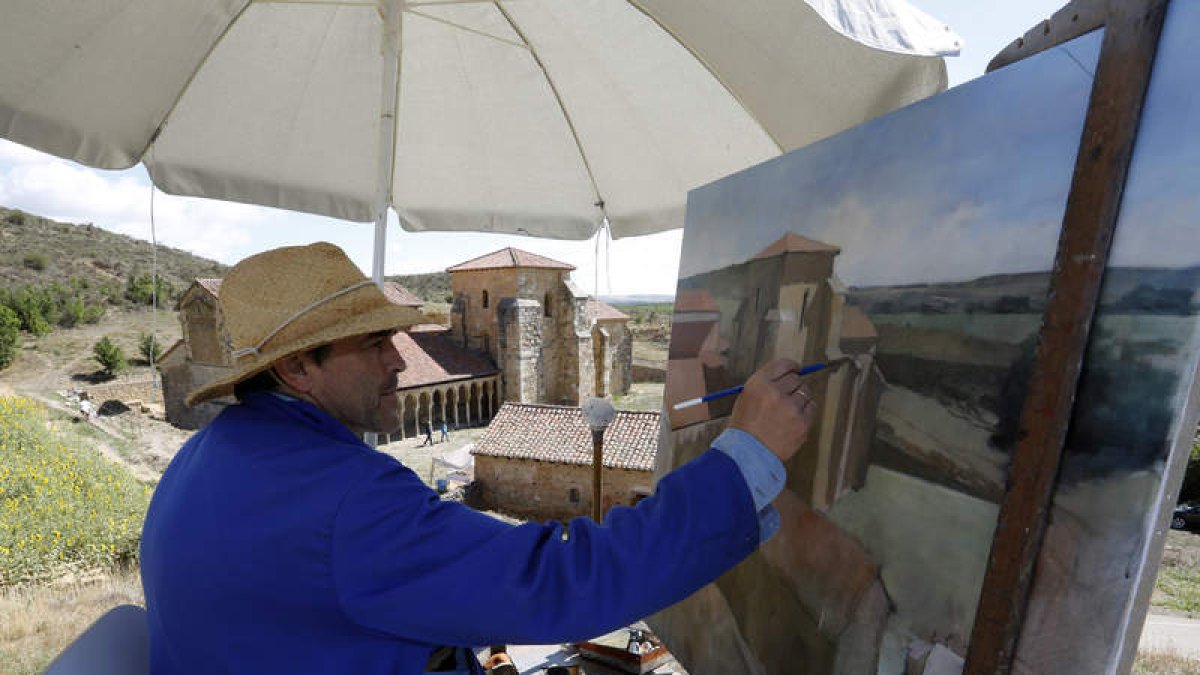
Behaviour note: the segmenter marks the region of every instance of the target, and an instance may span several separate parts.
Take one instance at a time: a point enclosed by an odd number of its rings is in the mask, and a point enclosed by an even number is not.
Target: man
[[[687,596],[744,558],[779,526],[770,502],[783,486],[783,466],[806,437],[816,407],[790,361],[771,362],[751,378],[715,448],[661,479],[654,495],[633,508],[613,508],[601,527],[589,520],[512,526],[438,497],[411,470],[360,441],[364,431],[392,432],[400,426],[396,376],[405,366],[390,337],[398,327],[417,319],[391,302],[338,249],[325,243],[267,251],[238,263],[223,281],[219,302],[231,343],[233,374],[193,391],[189,404],[231,395],[239,399],[184,445],[162,477],[146,516],[141,553],[153,673],[360,673],[481,672],[468,646],[494,644],[543,644],[589,638],[634,621]]]

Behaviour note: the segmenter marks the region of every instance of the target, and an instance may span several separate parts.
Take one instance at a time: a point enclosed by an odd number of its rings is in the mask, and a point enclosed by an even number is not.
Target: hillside
[[[452,303],[452,298],[449,273],[443,272],[431,272],[433,273],[402,275],[390,275],[385,277],[386,280],[398,283],[415,295],[428,303]]]
[[[16,210],[0,207],[0,288],[16,289],[24,285],[39,287],[57,283],[68,286],[85,284],[99,294],[113,297],[113,290],[119,298],[130,276],[150,273],[154,251],[150,243],[104,230],[93,225],[58,222]],[[181,292],[197,277],[221,277],[227,268],[222,264],[176,249],[159,245],[157,253],[158,273],[168,282],[175,293]]]

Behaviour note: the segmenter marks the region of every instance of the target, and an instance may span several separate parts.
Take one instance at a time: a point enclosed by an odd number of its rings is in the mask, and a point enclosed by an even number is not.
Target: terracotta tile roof
[[[506,402],[502,406],[471,454],[577,465],[591,465],[593,452],[591,432],[579,407],[539,405]],[[657,448],[660,414],[656,412],[618,411],[616,417],[604,434],[604,467],[652,472]]]
[[[223,280],[219,278],[196,278],[195,282],[215,296],[219,296],[219,291]]]
[[[415,324],[406,328],[405,330],[410,333],[447,333],[450,331],[450,327],[442,324],[430,323],[425,323],[421,324]]]
[[[589,298],[586,305],[586,312],[592,317],[598,320],[630,320],[631,317],[612,306],[598,299]]]
[[[788,233],[756,255],[752,259],[763,259],[786,253],[805,252],[840,253],[840,248],[810,239],[794,233]]]
[[[575,270],[574,266],[542,256],[510,247],[446,268],[448,272],[524,267],[569,270]]]
[[[674,313],[701,312],[718,312],[719,309],[709,290],[704,288],[687,288],[678,290],[675,300]]]
[[[446,334],[434,332],[423,332],[413,333],[402,331],[393,336],[393,341],[406,364],[406,369],[399,374],[399,388],[405,389],[452,381],[464,380],[495,374],[498,370],[486,357],[458,346]]]
[[[395,304],[403,306],[418,307],[422,306],[424,302],[398,283],[391,281],[386,281],[383,286],[383,291],[388,300]]]

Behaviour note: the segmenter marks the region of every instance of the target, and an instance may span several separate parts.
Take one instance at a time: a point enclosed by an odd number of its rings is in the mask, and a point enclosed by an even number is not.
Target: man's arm
[[[783,445],[789,437],[798,446],[805,434],[783,434],[761,425],[808,424],[812,414],[787,388],[795,384],[771,371],[770,377],[752,379],[739,406],[764,405],[775,413],[740,421],[732,435],[747,446],[747,459],[733,459],[738,450],[709,451],[661,479],[655,494],[634,508],[613,508],[601,526],[583,517],[564,524],[509,526],[457,504],[442,502],[410,471],[397,466],[347,494],[334,526],[332,560],[338,593],[348,617],[365,627],[404,638],[442,644],[543,643],[587,638],[643,617],[689,595],[740,561],[760,544],[759,513],[778,490],[756,491],[746,482],[757,461],[792,455]],[[778,455],[755,439],[770,438]],[[783,472],[773,470],[781,486]]]

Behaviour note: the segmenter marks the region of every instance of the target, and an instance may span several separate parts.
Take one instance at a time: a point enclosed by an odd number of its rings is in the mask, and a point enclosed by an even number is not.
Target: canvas
[[[682,603],[653,617],[651,623],[693,675],[740,673],[957,673],[966,652],[1029,381],[1058,239],[1102,37],[1099,30],[908,108],[695,190],[689,198],[665,396],[671,425],[659,470],[679,465],[705,449],[726,423],[733,398],[676,411],[672,404],[743,382],[758,366],[777,355],[830,366],[807,379],[822,407],[804,449],[790,462],[787,487],[777,500],[782,530],[746,562]],[[1183,36],[1200,28],[1200,6],[1176,2],[1168,16],[1085,364],[1052,514],[1016,659],[1017,672],[1108,672],[1136,638],[1161,543],[1153,537],[1195,428],[1193,393],[1200,350],[1197,315],[1200,304],[1200,138],[1186,131],[1200,121],[1200,103],[1186,65],[1200,62],[1200,48]]]

